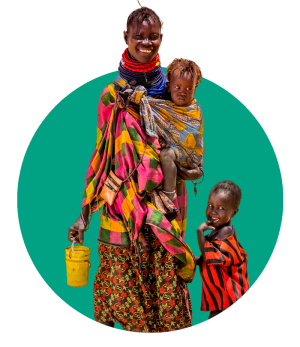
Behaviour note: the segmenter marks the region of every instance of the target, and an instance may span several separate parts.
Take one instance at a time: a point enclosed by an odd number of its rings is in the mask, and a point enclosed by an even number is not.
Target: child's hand
[[[198,232],[203,232],[207,230],[215,230],[215,227],[211,226],[211,222],[209,221],[205,221],[207,222],[204,222],[198,227],[197,232],[200,231]]]

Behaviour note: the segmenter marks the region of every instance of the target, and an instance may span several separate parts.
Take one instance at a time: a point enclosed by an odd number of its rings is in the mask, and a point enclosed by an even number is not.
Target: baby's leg
[[[176,184],[177,168],[175,162],[176,158],[175,153],[172,148],[166,148],[161,151],[160,156],[160,160],[162,168],[163,174],[163,188],[164,192],[169,198],[172,201],[176,199],[176,194],[175,192]]]

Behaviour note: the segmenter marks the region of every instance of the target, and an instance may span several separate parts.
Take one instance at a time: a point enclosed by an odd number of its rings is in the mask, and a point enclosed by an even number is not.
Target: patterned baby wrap
[[[147,93],[146,89],[142,86],[137,86],[134,90],[131,96],[131,101],[140,105],[140,113],[142,124],[145,128],[146,132],[149,136],[157,137],[159,133],[175,152],[177,160],[184,167],[188,167],[187,158],[189,157],[195,165],[199,165],[202,163],[203,151],[203,118],[201,108],[194,98],[188,105],[182,106],[178,106],[172,101],[157,99],[150,97],[146,97]]]

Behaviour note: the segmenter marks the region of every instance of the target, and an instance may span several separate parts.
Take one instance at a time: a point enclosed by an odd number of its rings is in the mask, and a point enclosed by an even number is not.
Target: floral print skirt
[[[128,248],[99,243],[100,265],[97,272],[94,284],[94,304],[95,320],[101,323],[110,322],[119,322],[124,330],[140,332],[162,332],[183,329],[192,325],[192,310],[190,296],[186,283],[177,274],[177,259],[164,248],[153,233],[146,233],[150,250],[143,252],[138,256],[133,247]]]

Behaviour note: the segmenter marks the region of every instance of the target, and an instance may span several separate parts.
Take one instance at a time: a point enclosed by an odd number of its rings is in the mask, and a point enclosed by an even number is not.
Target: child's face
[[[217,228],[222,226],[229,222],[238,211],[238,209],[233,208],[232,203],[228,195],[222,191],[218,193],[214,193],[209,195],[208,204],[207,203],[206,214],[207,220],[211,222],[211,225]]]
[[[145,64],[150,62],[157,54],[159,50],[162,40],[163,34],[161,34],[161,28],[160,24],[158,20],[154,21],[150,18],[150,25],[145,21],[139,24],[137,20],[133,20],[128,29],[128,31],[124,31],[124,39],[128,47],[130,54],[136,59],[140,62]]]
[[[175,71],[170,75],[170,80],[167,84],[168,91],[170,92],[172,101],[179,106],[183,106],[188,104],[192,101],[196,88],[196,76],[193,77],[190,73],[179,74]]]

